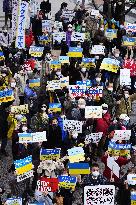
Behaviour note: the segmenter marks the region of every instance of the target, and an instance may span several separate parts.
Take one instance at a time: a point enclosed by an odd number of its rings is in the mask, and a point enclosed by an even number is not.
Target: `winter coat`
[[[3,12],[11,12],[12,10],[12,4],[11,0],[4,0],[3,3]]]
[[[17,120],[15,119],[14,115],[10,114],[9,115],[7,119],[9,127],[8,134],[7,133],[8,139],[11,139],[12,137],[12,135],[14,131],[17,124]]]
[[[25,36],[25,42],[27,49],[28,47],[29,49],[32,44],[34,39],[31,31],[30,34],[26,35]]]
[[[51,126],[50,124],[49,129],[49,133],[46,135],[48,135],[47,138],[47,145],[49,149],[52,149],[56,147],[59,148],[61,148],[62,144],[62,132],[60,126]]]
[[[96,124],[96,132],[103,132],[104,137],[106,135],[111,121],[111,117],[109,113],[107,112],[108,113],[104,114],[102,118],[97,119]]]

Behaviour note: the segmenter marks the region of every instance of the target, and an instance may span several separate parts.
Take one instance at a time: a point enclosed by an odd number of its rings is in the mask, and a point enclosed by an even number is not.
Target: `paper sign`
[[[100,15],[99,10],[91,9],[91,15],[94,16],[99,16]]]
[[[49,103],[49,110],[55,112],[61,112],[61,107],[62,109],[61,103]]]
[[[86,174],[90,174],[90,168],[89,163],[69,163],[68,166],[70,176],[71,175]]]
[[[59,56],[59,62],[63,63],[61,64],[69,63],[69,57],[67,56]]]
[[[95,45],[93,46],[92,47],[91,54],[98,55],[105,55],[105,46],[99,45]]]
[[[73,97],[84,97],[85,95],[86,90],[86,86],[78,85],[69,85],[69,95]]]
[[[40,87],[40,78],[36,78],[38,79],[29,79],[29,87],[32,88],[36,87]]]
[[[123,45],[126,46],[134,46],[136,42],[136,38],[132,37],[123,36]]]
[[[115,186],[111,185],[100,185],[98,186],[85,186],[84,189],[84,205],[115,205],[114,196],[115,198]]]
[[[82,161],[86,160],[85,159],[84,155],[85,155],[84,151],[82,147],[73,147],[75,148],[68,149],[69,160],[71,164],[72,163]]]
[[[40,160],[44,161],[42,160],[48,160],[59,159],[60,157],[60,155],[61,149],[57,148],[58,149],[41,149],[40,154]]]
[[[91,118],[102,118],[102,106],[86,106],[85,109],[85,117],[86,119]]]
[[[82,58],[82,62],[81,65],[82,67],[91,68],[95,68],[96,67],[95,62],[95,58]]]
[[[85,142],[86,144],[93,143],[98,143],[102,137],[103,133],[104,132],[100,132],[96,133],[92,133],[88,135],[87,134],[85,138]]]
[[[101,69],[102,69],[112,72],[117,73],[118,70],[120,66],[120,61],[119,61],[115,59],[108,58],[104,58],[101,64],[100,70]]]
[[[125,22],[125,28],[127,31],[136,32],[136,24],[132,24],[132,23]]]
[[[20,1],[18,15],[17,31],[16,40],[16,46],[18,49],[22,49],[25,48],[25,32],[26,20],[28,9],[28,3],[25,1]]]
[[[130,71],[129,69],[120,69],[120,85],[122,86],[127,85],[131,85]]]
[[[19,198],[8,198],[6,201],[6,205],[22,205],[22,198],[18,197]]]
[[[84,42],[85,37],[85,33],[76,32],[72,32],[71,39],[71,41]]]
[[[62,22],[56,21],[55,20],[54,26],[58,31],[59,33],[59,29],[62,29],[63,27]]]
[[[28,104],[24,104],[26,105],[12,106],[11,109],[11,113],[18,114],[25,114],[29,113],[29,111]]]
[[[60,32],[56,33],[53,33],[53,42],[54,44],[56,40],[58,43],[61,43],[61,41],[66,41],[66,33],[64,32]]]
[[[42,32],[52,32],[52,29],[51,20],[42,20]]]
[[[117,37],[117,30],[115,29],[107,29],[105,32],[105,36],[110,39],[118,38]]]
[[[114,136],[113,139],[117,141],[118,140],[130,140],[131,134],[131,130],[115,130]]]
[[[44,132],[29,133],[18,133],[19,139],[19,143],[27,143],[32,142],[30,143],[40,142],[47,141],[46,135],[46,131],[42,131]]]
[[[64,120],[63,123],[63,130],[66,131],[74,131],[78,133],[82,133],[82,127],[83,123],[81,121],[73,120]]]
[[[76,185],[77,179],[76,177],[72,176],[58,176],[59,184],[59,188],[62,188],[60,187],[67,189],[71,189],[71,187],[74,191]]]
[[[32,57],[42,57],[44,49],[44,47],[30,46],[29,53]]]
[[[0,103],[5,102],[13,101],[14,100],[13,91],[14,90],[3,90],[5,91],[0,91]]]
[[[127,177],[127,181],[129,185],[136,185],[136,174],[128,174]]]
[[[83,56],[82,51],[83,53],[83,48],[74,47],[70,47],[69,50],[68,54],[66,54],[70,57],[82,57]]]
[[[44,192],[48,191],[49,192],[54,192],[58,191],[58,184],[59,182],[57,178],[51,178],[41,177],[40,180],[37,181],[37,186],[39,191]]]
[[[51,62],[51,69],[61,69],[61,62],[57,61],[58,60],[54,60],[52,61]]]
[[[69,76],[61,78],[60,79],[61,88],[67,87],[68,89],[69,85]]]
[[[47,85],[46,89],[50,91],[53,91],[57,89],[61,89],[61,85],[60,80],[54,80],[50,81],[47,81]]]
[[[113,157],[108,157],[107,160],[107,166],[110,168],[114,175],[116,175],[119,179],[120,167],[119,166],[115,161]]]
[[[75,12],[72,10],[65,10],[67,11],[63,11],[62,16],[65,23],[71,22],[72,21],[74,16],[75,16]]]

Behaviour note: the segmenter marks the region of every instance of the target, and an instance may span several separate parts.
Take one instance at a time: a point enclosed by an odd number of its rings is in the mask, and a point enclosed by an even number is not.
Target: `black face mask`
[[[7,32],[4,32],[4,36],[7,36]]]

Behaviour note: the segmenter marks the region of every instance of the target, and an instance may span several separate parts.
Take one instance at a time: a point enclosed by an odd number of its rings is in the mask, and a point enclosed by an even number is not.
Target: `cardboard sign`
[[[19,141],[19,143],[27,143],[32,142],[30,143],[40,142],[47,141],[46,135],[46,131],[42,131],[44,132],[29,133],[18,133]]]
[[[59,29],[63,29],[63,27],[62,22],[56,21],[55,20],[54,26],[58,31],[59,33]]]
[[[127,177],[127,181],[129,185],[136,185],[136,174],[128,174]]]
[[[40,180],[37,181],[37,186],[39,191],[44,192],[48,191],[49,192],[56,192],[58,189],[58,184],[59,182],[57,178],[51,178],[41,177]]]
[[[49,103],[49,110],[55,112],[61,112],[61,107],[62,109],[61,103]]]
[[[29,87],[32,88],[36,87],[40,87],[40,78],[36,79],[29,79]]]
[[[94,143],[98,143],[102,137],[103,133],[104,132],[100,132],[96,133],[92,133],[88,135],[86,135],[85,140],[86,145],[87,144]]]
[[[42,20],[42,32],[52,32],[52,29],[51,20]]]
[[[18,16],[17,31],[16,40],[15,44],[18,49],[22,49],[25,48],[25,29],[27,17],[28,7],[28,3],[24,1],[21,0],[19,6]]]
[[[130,71],[129,69],[120,69],[120,85],[122,86],[127,85],[125,86],[130,85],[131,85]]]
[[[136,42],[136,38],[132,37],[123,36],[123,46],[134,46]]]
[[[115,130],[114,136],[113,139],[117,141],[118,140],[130,140],[131,134],[131,130]]]
[[[93,46],[92,47],[91,54],[98,55],[105,55],[105,46],[99,45],[95,45]]]
[[[8,198],[6,201],[6,205],[22,205],[22,198],[18,197],[19,198]]]
[[[61,85],[60,80],[54,80],[50,81],[47,81],[47,85],[46,89],[49,91],[53,91],[57,89],[61,89]]]
[[[28,104],[24,104],[26,105],[12,106],[11,109],[11,113],[18,114],[25,114],[29,113],[29,111]]]
[[[71,175],[86,174],[90,174],[90,167],[88,163],[69,163],[68,166],[70,176]]]
[[[63,123],[63,127],[64,131],[74,131],[78,133],[82,133],[82,127],[83,123],[81,121],[73,120],[64,120]]]
[[[85,109],[85,117],[86,119],[91,118],[102,118],[102,106],[86,106]]]
[[[115,205],[114,197],[115,195],[115,186],[111,185],[100,185],[98,186],[85,186],[84,189],[84,205]]]
[[[59,188],[71,189],[74,190],[76,185],[77,179],[76,177],[72,176],[58,176],[59,184]]]
[[[112,72],[117,73],[118,70],[120,66],[120,61],[119,61],[115,59],[108,58],[104,58],[101,64],[100,69],[106,70]]]
[[[76,42],[74,41],[79,42],[84,42],[85,37],[85,33],[76,32],[72,32],[71,39],[71,41],[73,41]]]
[[[117,30],[115,29],[106,29],[105,34],[106,37],[110,39],[118,38],[117,37]]]
[[[48,160],[59,159],[60,157],[60,155],[61,149],[57,148],[58,149],[41,149],[40,154],[40,160],[44,161],[42,160]]]
[[[61,41],[66,41],[66,33],[64,32],[60,32],[56,33],[53,33],[53,42],[54,44],[56,40],[58,43],[61,43]]]
[[[29,178],[33,176],[32,163],[32,156],[30,156],[26,157],[26,158],[14,161],[16,172],[17,170],[17,182],[19,182],[25,180],[27,178]]]
[[[14,90],[9,89],[11,90],[8,90],[0,91],[0,103],[5,102],[13,101],[14,100],[13,91]]]
[[[30,46],[29,53],[32,57],[42,57],[44,49],[44,47]]]

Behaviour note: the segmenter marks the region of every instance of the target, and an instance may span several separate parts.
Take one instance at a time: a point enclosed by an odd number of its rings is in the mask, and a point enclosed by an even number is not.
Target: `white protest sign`
[[[128,174],[127,177],[127,181],[129,185],[136,185],[136,174]]]
[[[92,47],[91,54],[98,55],[105,55],[105,46],[99,45],[95,45],[93,46]]]
[[[62,16],[64,19],[64,21],[68,20],[67,21],[71,22],[74,16],[75,16],[75,12],[72,10],[65,10],[67,11],[63,11]]]
[[[16,43],[16,47],[20,49],[25,48],[25,34],[26,18],[28,10],[28,3],[24,1],[20,1],[22,2],[19,5],[18,20],[17,28]]]
[[[131,85],[130,71],[130,69],[120,69],[120,85],[122,86],[127,85]]]
[[[128,31],[136,32],[136,24],[132,24],[132,23],[125,22],[125,29]]]
[[[44,132],[40,132],[32,133],[33,138],[33,142],[40,142],[47,141],[46,135],[46,131],[42,131]]]
[[[66,33],[64,32],[60,32],[56,33],[53,33],[53,42],[54,44],[56,40],[58,42],[61,43],[61,41],[66,41]]]
[[[100,15],[99,10],[92,9],[91,11],[91,15],[94,16],[99,16]]]
[[[8,198],[6,201],[6,205],[22,205],[22,198],[18,197],[19,198]]]
[[[31,170],[27,172],[20,175],[17,175],[17,182],[23,181],[24,180],[33,176],[33,170]]]
[[[42,32],[52,32],[51,20],[42,20]]]
[[[64,120],[63,123],[63,127],[64,131],[74,131],[78,133],[82,133],[82,127],[83,123],[81,121],[73,120]]]
[[[102,106],[86,106],[85,109],[85,117],[86,119],[91,118],[102,118]]]
[[[25,114],[29,113],[29,111],[28,104],[24,104],[26,105],[12,106],[11,109],[11,113],[18,114]]]
[[[114,201],[115,191],[115,186],[111,185],[101,185],[97,186],[85,186],[84,189],[84,205],[115,205],[115,199]]]
[[[98,143],[102,137],[103,133],[104,132],[100,132],[96,133],[92,133],[88,135],[87,134],[85,138],[85,142],[86,144],[93,143]]]
[[[131,134],[131,130],[115,130],[114,136],[113,139],[117,141],[118,140],[130,140]]]
[[[114,174],[119,178],[120,168],[119,166],[115,161],[113,157],[108,157],[107,160],[107,165],[111,170],[113,173]]]
[[[57,21],[56,20],[54,25],[57,30],[58,32],[60,28],[61,30],[63,27],[62,22]]]
[[[71,41],[73,41],[84,42],[85,37],[85,33],[75,32],[73,32],[71,36]]]
[[[60,80],[54,80],[50,81],[47,81],[47,88],[46,86],[47,90],[51,90],[49,91],[53,90],[52,91],[57,89],[61,89],[61,85]]]

